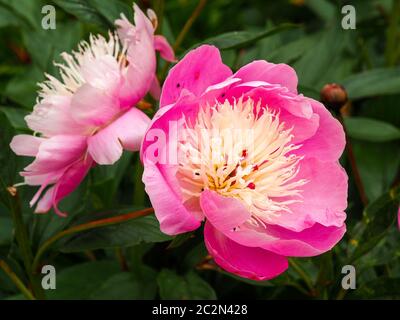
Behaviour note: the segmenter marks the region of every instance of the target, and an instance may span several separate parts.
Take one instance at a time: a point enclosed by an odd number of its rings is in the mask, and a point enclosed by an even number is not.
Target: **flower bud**
[[[341,108],[345,105],[348,99],[347,91],[345,89],[342,85],[334,83],[329,83],[331,84],[326,84],[322,89],[320,93],[321,97],[321,101],[330,109],[335,112],[339,112]]]

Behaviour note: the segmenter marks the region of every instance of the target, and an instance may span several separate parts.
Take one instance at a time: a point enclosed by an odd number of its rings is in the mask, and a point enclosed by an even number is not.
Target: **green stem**
[[[311,295],[313,295],[314,291],[314,287],[311,279],[307,274],[293,259],[289,259],[289,264],[304,281],[308,288]]]
[[[339,120],[342,125],[343,129],[345,133],[346,141],[346,149],[348,158],[352,172],[355,183],[361,200],[365,208],[367,206],[369,201],[362,181],[361,175],[359,171],[354,153],[351,141],[347,132],[345,124],[343,119],[343,115],[341,113],[339,116]]]
[[[191,27],[200,14],[206,4],[207,0],[199,0],[198,4],[187,21],[186,22],[180,33],[179,33],[173,46],[174,51],[175,51],[179,48]],[[170,65],[170,62],[166,62],[166,63],[163,68],[160,75],[160,79],[164,79]]]
[[[19,278],[12,270],[7,264],[4,260],[0,260],[0,269],[1,269],[8,275],[11,280],[21,292],[28,300],[35,300],[35,298],[31,292],[29,290]]]
[[[394,66],[396,63],[397,55],[399,47],[398,48],[399,38],[399,31],[398,27],[400,20],[400,0],[394,0],[393,3],[392,13],[390,17],[390,21],[386,36],[386,45],[385,54],[386,64],[389,66]]]
[[[341,288],[336,297],[336,300],[343,300],[346,294],[347,294],[347,290],[346,290],[342,288]]]
[[[154,10],[156,13],[158,20],[158,24],[157,33],[160,34],[162,33],[162,27],[163,23],[164,9],[165,5],[164,0],[156,0],[154,6]]]
[[[3,181],[1,181],[3,186],[7,191],[9,195],[8,198],[9,206],[12,217],[15,230],[15,235],[18,245],[23,261],[24,266],[27,274],[34,294],[36,298],[41,299],[45,299],[45,294],[40,282],[38,275],[34,275],[32,267],[33,256],[29,238],[27,229],[24,223],[21,208],[18,194],[17,190],[11,187],[9,188],[6,187]]]
[[[60,232],[48,239],[42,244],[37,252],[33,262],[33,270],[37,270],[43,255],[53,244],[65,236],[74,234],[80,232],[97,228],[106,226],[110,226],[116,224],[126,221],[134,219],[154,213],[154,208],[147,208],[142,210],[109,218],[102,219],[75,226]]]

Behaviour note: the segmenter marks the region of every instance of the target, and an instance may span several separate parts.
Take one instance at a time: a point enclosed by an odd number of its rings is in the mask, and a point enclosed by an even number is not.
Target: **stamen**
[[[291,213],[289,205],[296,202],[301,202],[301,188],[307,181],[295,178],[299,171],[299,163],[302,158],[291,153],[301,146],[290,143],[293,137],[291,128],[287,128],[285,123],[280,121],[278,113],[250,99],[245,100],[241,98],[232,105],[227,101],[211,106],[201,107],[195,121],[184,121],[185,139],[178,144],[179,156],[179,162],[177,177],[185,200],[199,196],[204,189],[212,190],[224,196],[236,198],[246,205],[252,214],[250,223],[264,226],[271,217],[285,213]]]

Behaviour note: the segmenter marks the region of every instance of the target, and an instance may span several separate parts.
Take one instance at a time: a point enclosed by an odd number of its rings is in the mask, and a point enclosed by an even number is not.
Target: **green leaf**
[[[88,0],[89,4],[96,9],[98,13],[106,19],[110,23],[108,24],[114,25],[115,20],[119,18],[122,13],[129,19],[127,20],[133,20],[133,11],[132,7],[125,3],[118,0],[109,1],[99,0]]]
[[[196,300],[200,299],[205,300],[212,300],[216,299],[216,295],[212,287],[194,272],[190,272],[184,276],[180,276],[173,271],[167,269],[163,269],[158,276],[157,280],[160,289],[160,293],[161,299],[174,300]]]
[[[97,261],[95,262],[91,262],[80,264],[78,264],[60,271],[56,276],[56,290],[49,290],[45,293],[48,299],[68,299],[81,300],[88,299],[95,294],[99,287],[114,275],[120,271],[117,263],[106,261]]]
[[[35,66],[31,66],[26,68],[24,73],[14,76],[8,83],[5,89],[4,93],[8,98],[17,103],[30,110],[32,109],[36,101],[38,88],[37,83],[44,80],[44,76],[41,70]]]
[[[364,216],[363,221],[366,227],[359,239],[357,239],[358,245],[350,258],[350,263],[351,263],[370,251],[372,249],[383,239],[397,219],[397,212],[399,207],[400,197],[400,186],[395,189],[393,189],[379,197],[378,199],[368,205],[364,211]]]
[[[28,113],[24,110],[10,107],[0,106],[0,112],[2,112],[6,117],[13,128],[19,130],[26,130],[28,129],[25,121],[24,118]]]
[[[180,234],[174,237],[170,244],[168,245],[168,249],[171,249],[176,248],[180,246],[190,239],[194,237],[194,232],[189,232],[181,234]]]
[[[323,71],[330,67],[333,65],[337,66],[337,67],[341,65],[340,57],[347,40],[348,35],[342,31],[344,30],[333,27],[325,32],[320,33],[317,43],[306,51],[301,58],[294,63],[293,66],[299,77],[299,83],[304,86],[315,88],[321,87],[325,83],[333,81],[331,74]]]
[[[7,217],[0,217],[0,246],[3,245],[10,244],[13,237],[13,224],[11,219]]]
[[[67,12],[77,17],[80,21],[98,25],[104,27],[109,27],[110,25],[104,17],[97,11],[95,7],[91,6],[88,1],[82,0],[52,0],[60,7]]]
[[[119,224],[87,231],[78,234],[68,239],[59,249],[63,252],[78,252],[88,250],[93,250],[103,248],[128,247],[142,243],[142,242],[147,243],[162,242],[170,240],[172,239],[160,231],[159,224],[155,216],[147,216],[127,221]]]
[[[18,24],[18,20],[16,16],[9,10],[6,8],[0,7],[0,28],[12,25],[13,26],[17,26]]]
[[[36,1],[28,0],[22,0],[14,1],[4,0],[0,0],[0,4],[12,11],[15,17],[19,20],[21,25],[30,29],[37,29],[41,28],[41,18],[42,20],[41,8],[46,4],[41,0],[34,0]]]
[[[41,70],[49,73],[56,70],[52,64],[55,60],[60,61],[60,53],[65,51],[68,52],[77,47],[78,42],[81,40],[82,34],[82,25],[78,22],[63,23],[59,22],[54,30],[48,30],[40,29],[36,31],[28,30],[22,32],[24,43],[33,61]]]
[[[276,27],[271,28],[261,32],[239,31],[225,33],[212,38],[210,38],[202,42],[203,43],[214,45],[222,50],[236,49],[246,47],[251,45],[257,41],[280,32],[284,31],[298,27],[298,25],[287,23],[289,24],[283,24]]]
[[[380,277],[378,279],[365,283],[355,290],[351,291],[348,298],[369,299],[385,298],[388,299],[400,299],[400,290],[399,292],[400,284],[400,278]]]
[[[400,129],[388,123],[381,121],[368,118],[358,117],[345,117],[344,121],[348,135],[352,138],[368,141],[375,142],[385,142],[400,139]]]
[[[352,145],[356,161],[367,196],[370,201],[373,201],[389,189],[393,182],[400,166],[400,154],[397,143],[393,142],[381,143],[375,143],[358,140],[353,140]]]
[[[109,278],[99,287],[93,293],[90,298],[97,300],[126,300],[149,299],[154,299],[157,293],[156,272],[147,266],[146,268],[141,268],[146,270],[146,272],[142,272],[140,275],[128,272],[117,273]]]
[[[335,6],[327,0],[307,0],[305,3],[312,11],[324,21],[329,22],[335,18],[336,12],[337,10]]]
[[[268,52],[266,57],[268,61],[272,61],[278,63],[291,63],[301,57],[303,53],[307,51],[310,47],[314,47],[317,43],[319,39],[319,34],[313,34],[311,35],[303,35],[299,38],[295,40],[290,42],[286,42],[281,46],[269,53]]]
[[[386,95],[400,93],[400,68],[381,68],[379,69],[375,69],[356,74],[345,79],[342,84],[344,85],[348,93],[350,99],[356,99],[380,95]]]

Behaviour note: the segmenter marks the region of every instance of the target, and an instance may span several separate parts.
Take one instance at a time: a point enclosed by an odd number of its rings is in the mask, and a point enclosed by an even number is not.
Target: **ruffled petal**
[[[212,224],[216,228],[222,232],[231,232],[235,228],[242,224],[250,218],[251,214],[242,203],[233,198],[225,197],[216,193],[215,191],[206,190],[201,193],[200,200],[201,207],[206,217]]]
[[[191,231],[198,228],[202,222],[184,206],[179,196],[174,191],[166,179],[161,172],[159,168],[153,164],[149,164],[144,166],[143,182],[145,185],[146,192],[149,196],[157,218],[160,223],[161,231],[170,235],[174,235]]]
[[[88,84],[84,84],[77,90],[72,99],[71,106],[71,113],[75,121],[81,124],[92,126],[101,126],[107,124],[119,111],[119,105],[118,101],[114,96],[110,95],[105,91],[94,87]]]
[[[45,174],[63,169],[73,163],[84,155],[86,148],[86,137],[82,136],[72,136],[58,135],[44,140],[40,145],[35,160],[25,168],[25,171],[33,173],[36,175]]]
[[[343,152],[345,145],[345,136],[343,128],[339,121],[335,119],[325,107],[320,103],[312,99],[308,99],[310,102],[314,112],[319,115],[319,126],[317,132],[311,138],[304,142],[302,147],[297,153],[306,157],[313,157],[325,162],[338,160]]]
[[[41,138],[30,135],[23,134],[21,135],[14,136],[10,144],[10,148],[12,149],[15,154],[22,156],[29,156],[33,157],[37,155],[39,148],[40,144],[46,139],[42,138]]]
[[[160,103],[160,107],[176,102],[181,95],[182,90],[187,90],[196,96],[200,96],[208,87],[223,81],[227,78],[232,75],[231,69],[222,63],[221,57],[219,51],[215,46],[203,45],[191,51],[176,65],[171,69],[164,83],[161,95]]]
[[[136,108],[132,108],[112,123],[88,139],[88,151],[96,163],[103,165],[110,165],[116,162],[122,154],[123,149],[134,151],[138,151],[147,128],[151,120],[141,111]]]
[[[79,185],[83,180],[87,174],[93,163],[92,159],[89,157],[76,162],[69,166],[63,173],[56,184],[48,190],[45,194],[39,201],[36,208],[35,213],[44,213],[50,210],[51,207],[53,207],[56,213],[61,216],[66,216],[66,213],[61,212],[58,207],[58,203],[64,198],[74,191]]]
[[[278,64],[270,63],[266,61],[262,60],[258,60],[250,63],[244,66],[237,71],[234,75],[234,77],[241,78],[243,82],[256,81],[263,81],[272,84],[279,84],[289,89],[293,93],[297,94],[297,89],[298,79],[295,70],[291,67],[285,64]]]
[[[301,187],[301,197],[298,202],[289,205],[290,212],[283,212],[278,216],[273,217],[267,222],[279,225],[294,231],[301,231],[317,223],[327,227],[332,226],[341,227],[346,219],[346,214],[344,211],[347,206],[347,191],[348,187],[347,182],[348,179],[345,171],[338,163],[332,162],[322,162],[316,159],[303,159],[300,163],[300,170],[295,179],[303,179],[308,182]]]
[[[288,268],[288,262],[286,257],[264,250],[260,248],[243,246],[233,241],[217,230],[210,222],[206,222],[204,232],[205,243],[209,252],[219,266],[227,271],[235,274],[239,276],[254,280],[267,280],[276,277]]]
[[[173,50],[172,48],[164,36],[159,35],[155,35],[154,38],[154,46],[156,50],[160,52],[161,57],[167,61],[174,62],[176,61],[175,55]]]

